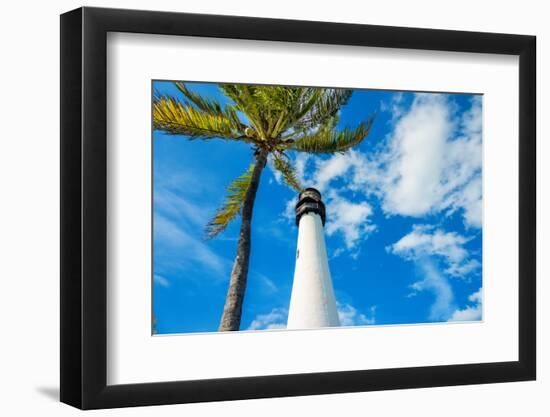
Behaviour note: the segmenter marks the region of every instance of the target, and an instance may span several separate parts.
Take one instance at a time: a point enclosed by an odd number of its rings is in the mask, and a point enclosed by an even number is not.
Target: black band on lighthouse
[[[302,215],[310,212],[317,213],[321,218],[323,226],[325,225],[326,217],[326,213],[325,206],[321,198],[321,193],[317,189],[313,188],[306,188],[300,193],[299,198],[295,208],[296,218],[296,224],[297,226]]]

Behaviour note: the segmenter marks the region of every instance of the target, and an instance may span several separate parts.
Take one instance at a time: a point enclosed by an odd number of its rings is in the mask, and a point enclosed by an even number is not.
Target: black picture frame
[[[288,20],[96,8],[84,7],[61,15],[61,353],[61,401],[82,409],[90,409],[320,394],[532,380],[536,378],[536,86],[536,38],[532,36]],[[106,310],[107,288],[107,183],[106,40],[108,32],[121,32],[277,41],[514,55],[519,56],[519,272],[519,361],[505,362],[300,374],[121,385],[107,386],[107,314]]]

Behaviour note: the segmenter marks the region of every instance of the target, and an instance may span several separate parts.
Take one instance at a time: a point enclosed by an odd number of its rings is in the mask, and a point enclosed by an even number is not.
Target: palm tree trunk
[[[236,257],[235,258],[232,270],[225,304],[219,328],[219,331],[234,331],[239,330],[240,326],[242,310],[247,280],[251,243],[251,223],[256,193],[258,188],[262,171],[265,166],[267,159],[267,152],[260,150],[256,157],[256,163],[253,171],[250,185],[245,196],[241,215],[242,219]]]

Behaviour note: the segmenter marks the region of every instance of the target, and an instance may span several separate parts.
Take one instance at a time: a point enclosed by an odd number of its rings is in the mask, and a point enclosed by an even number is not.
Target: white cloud
[[[469,296],[468,299],[471,302],[476,303],[478,304],[482,302],[483,295],[483,291],[481,287],[479,290]]]
[[[337,303],[337,307],[338,315],[341,326],[359,326],[370,325],[375,324],[375,316],[376,306],[372,306],[370,309],[370,317],[364,314],[359,312],[353,305],[347,304]]]
[[[462,209],[464,222],[467,226],[481,227],[481,177],[482,149],[481,138],[482,120],[481,99],[473,99],[471,108],[460,117],[455,116],[454,106],[444,95],[428,94],[417,94],[408,112],[399,117],[392,134],[388,137],[388,148],[377,156],[383,163],[381,167],[378,187],[383,200],[383,208],[387,213],[417,217],[443,211],[449,213]]]
[[[482,316],[482,287],[479,290],[469,296],[468,299],[472,305],[468,305],[463,309],[456,309],[449,320],[450,321],[476,321],[481,320]]]
[[[285,329],[288,315],[288,310],[281,308],[273,308],[272,311],[266,314],[261,314],[257,315],[255,319],[251,322],[247,330],[258,330],[281,329]]]
[[[168,287],[171,285],[169,280],[163,276],[156,274],[154,274],[153,279],[155,284],[157,284],[163,287]]]
[[[317,188],[322,192],[326,190],[334,181],[341,179],[344,182],[338,187],[340,191],[358,191],[365,196],[370,192],[366,187],[370,184],[377,182],[377,178],[379,173],[375,171],[377,167],[372,165],[375,164],[367,159],[367,154],[352,149],[344,153],[338,153],[331,156],[327,159],[316,159],[313,169],[310,174],[303,177],[303,181]],[[305,165],[306,169],[309,166]]]
[[[357,153],[347,153],[345,154],[336,154],[325,160],[320,159],[316,161],[316,170],[313,179],[314,186],[323,192],[331,181],[343,176],[352,168],[350,159]]]
[[[452,276],[459,277],[465,277],[469,274],[478,270],[481,266],[480,262],[475,259],[470,259],[459,264],[451,263],[445,271],[445,272]]]
[[[424,225],[414,225],[412,231],[393,244],[385,248],[390,252],[400,256],[407,260],[416,261],[424,259],[428,257],[437,257],[441,259],[446,266],[445,273],[455,277],[465,277],[470,273],[475,271],[480,267],[480,263],[475,259],[470,259],[468,251],[463,247],[471,238],[465,237],[455,232],[446,232],[440,229],[436,229],[432,226]]]
[[[327,204],[327,216],[326,233],[330,236],[336,233],[342,233],[347,249],[351,249],[355,247],[361,238],[365,237],[377,228],[371,223],[369,218],[373,212],[371,206],[365,202],[354,203],[340,196],[333,191],[329,196]]]
[[[452,211],[454,211],[461,207],[463,210],[462,216],[463,214],[464,223],[468,226],[479,228],[482,228],[482,181],[480,176],[475,177],[465,186],[464,186],[460,193],[456,193],[448,198],[447,203],[452,207]]]
[[[345,249],[341,247],[337,247],[332,253],[329,258],[330,259],[336,258],[338,257],[344,253]]]
[[[312,155],[305,153],[298,153],[294,160],[294,164],[298,178],[302,184],[307,184],[306,174],[306,170],[310,161],[313,159]],[[311,185],[306,185],[309,186]]]
[[[278,185],[284,184],[284,182],[282,174],[279,170],[275,169],[273,162],[273,158],[271,154],[270,153],[268,160],[268,165],[273,176]]]
[[[377,228],[372,223],[373,211],[370,198],[374,195],[379,198],[382,210],[388,215],[419,217],[440,213],[448,215],[459,211],[466,226],[480,228],[482,223],[482,184],[481,175],[482,153],[482,117],[481,98],[474,98],[468,111],[458,115],[455,104],[445,95],[431,94],[415,94],[410,107],[405,107],[402,95],[396,95],[392,102],[383,105],[383,110],[392,112],[393,129],[378,148],[371,149],[365,153],[355,150],[333,155],[328,158],[318,158],[305,154],[298,154],[295,161],[299,177],[304,185],[316,187],[322,192],[327,208],[327,235],[340,233],[349,252],[354,254],[359,243]],[[474,259],[462,262],[452,261],[447,272],[453,275],[464,275],[478,268],[479,264]],[[290,222],[294,220],[294,201],[287,203],[285,216]],[[460,253],[461,243],[454,246]]]
[[[358,326],[371,325],[375,323],[375,315],[376,307],[372,306],[369,311],[369,315],[364,314],[359,311],[352,305],[348,303],[338,303],[337,307],[339,319],[342,326]],[[258,330],[281,329],[285,329],[288,316],[288,310],[283,308],[273,308],[269,313],[257,315],[247,328],[247,330]]]
[[[423,279],[412,284],[411,287],[415,292],[424,291],[430,291],[434,296],[434,301],[430,308],[429,319],[434,321],[443,320],[448,320],[451,315],[454,308],[454,294],[451,286],[447,278],[443,275],[429,258],[416,262],[422,274]]]
[[[401,92],[397,92],[392,95],[391,100],[387,101],[380,101],[380,112],[390,112],[392,119],[398,118],[402,115],[405,110],[403,104],[404,94]]]
[[[419,95],[415,99],[409,112],[400,118],[395,127],[390,140],[390,148],[389,163],[384,180],[384,207],[387,212],[415,216],[426,214],[440,197],[440,179],[443,173],[445,144],[453,129],[448,107],[439,95]]]
[[[291,223],[294,223],[296,219],[295,207],[297,202],[297,197],[296,197],[286,202],[285,209],[283,215],[284,219]]]
[[[411,285],[413,292],[407,296],[414,296],[416,292],[429,291],[434,295],[434,301],[430,309],[429,320],[449,320],[456,314],[473,314],[470,310],[458,313],[455,306],[453,289],[449,281],[448,277],[466,278],[470,274],[477,271],[480,267],[479,261],[472,259],[464,246],[470,239],[455,232],[446,232],[433,226],[421,225],[414,225],[412,231],[393,244],[385,248],[390,252],[415,263],[422,278]],[[437,263],[442,263],[445,268],[440,269]],[[471,301],[475,301],[476,294],[471,297]]]
[[[482,185],[481,176],[482,154],[482,110],[480,98],[474,98],[469,110],[457,116],[456,106],[446,95],[430,94],[416,94],[409,108],[405,109],[400,99],[382,107],[392,112],[393,129],[378,148],[371,149],[365,153],[353,150],[324,159],[315,159],[312,165],[312,157],[299,156],[300,175],[304,183],[325,191],[337,180],[342,180],[338,185],[340,194],[350,190],[364,199],[374,194],[380,198],[382,209],[389,215],[419,217],[443,212],[449,215],[457,211],[461,213],[466,226],[480,228],[482,220]]]
[[[352,251],[362,240],[366,238],[376,229],[371,220],[373,213],[372,206],[366,201],[366,196],[358,194],[359,198],[353,201],[343,196],[336,187],[329,190],[330,183],[340,178],[347,178],[350,171],[364,169],[362,158],[358,152],[350,151],[343,154],[336,154],[325,160],[319,159],[315,160],[310,156],[305,157],[300,155],[296,158],[295,163],[300,180],[304,185],[314,187],[321,191],[323,200],[326,206],[327,212],[326,232],[328,236],[340,234],[344,241],[346,249]],[[297,199],[295,198],[287,202],[283,216],[290,222],[295,222],[295,206]],[[311,166],[314,160],[314,169],[307,172],[307,168]],[[341,189],[345,191],[350,189],[348,184]],[[352,255],[357,252],[351,252]]]

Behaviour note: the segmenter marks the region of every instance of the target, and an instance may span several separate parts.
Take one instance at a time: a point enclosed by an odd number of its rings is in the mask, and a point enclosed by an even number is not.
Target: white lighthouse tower
[[[313,188],[307,188],[300,193],[298,202],[296,206],[296,223],[299,227],[295,270],[287,325],[287,329],[302,329],[339,326],[340,325],[328,262],[323,231],[326,217],[325,205],[322,201],[320,192]]]

